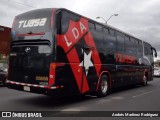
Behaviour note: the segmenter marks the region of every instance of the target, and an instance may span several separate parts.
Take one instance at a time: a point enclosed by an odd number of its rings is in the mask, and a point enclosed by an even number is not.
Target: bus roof
[[[120,32],[126,35],[127,36],[129,36],[136,39],[149,44],[150,45],[149,43],[138,38],[137,38],[134,36],[119,29],[115,27],[111,26],[107,24],[101,23],[87,17],[74,12],[69,10],[65,8],[57,8],[57,10],[64,10],[77,15],[89,20],[89,21],[93,21],[93,22],[101,25],[105,27],[107,27],[111,29],[116,30],[118,32]]]
[[[87,17],[74,12],[65,8],[42,8],[44,9],[39,9],[33,10],[20,14],[16,16],[16,18],[23,15],[24,13],[25,15],[29,14],[34,11],[35,12],[39,12],[44,10],[48,11],[52,12],[50,11],[56,10],[54,11],[62,10],[67,11],[71,13],[79,16],[89,20],[90,21],[95,22],[93,23],[99,24],[105,27],[107,27],[114,30],[118,32],[120,32],[126,35],[127,36],[129,36],[136,39],[144,42],[149,44],[149,43],[139,39],[134,36],[119,29],[114,27],[107,24],[104,24],[96,21]]]

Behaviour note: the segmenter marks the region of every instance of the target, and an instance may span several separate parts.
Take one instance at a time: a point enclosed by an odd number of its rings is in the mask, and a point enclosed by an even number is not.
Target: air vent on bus
[[[50,47],[50,41],[46,40],[20,40],[18,41],[13,41],[11,45],[12,47],[15,46],[21,46],[26,45],[24,46],[29,45],[49,45]]]

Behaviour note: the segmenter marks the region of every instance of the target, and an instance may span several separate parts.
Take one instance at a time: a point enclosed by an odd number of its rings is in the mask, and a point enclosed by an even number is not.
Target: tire
[[[148,84],[148,78],[145,74],[143,77],[143,80],[142,85],[145,86]]]
[[[107,81],[109,81],[107,76],[105,75],[103,75],[100,80],[97,93],[97,97],[106,97],[104,96],[108,95],[109,91],[109,82]]]

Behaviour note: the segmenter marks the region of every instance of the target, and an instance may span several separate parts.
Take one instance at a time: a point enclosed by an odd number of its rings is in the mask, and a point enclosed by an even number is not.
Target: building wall
[[[11,41],[10,37],[11,38],[10,36],[11,30],[12,29],[7,27],[1,26],[0,27],[0,54],[4,54],[8,55],[9,53],[10,39]]]
[[[10,38],[11,28],[6,27],[2,26],[0,26],[0,68],[2,69],[3,68],[7,68],[8,58],[10,45],[11,37]]]

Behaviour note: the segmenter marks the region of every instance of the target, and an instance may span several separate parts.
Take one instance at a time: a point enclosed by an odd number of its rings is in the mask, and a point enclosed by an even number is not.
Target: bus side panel
[[[58,94],[58,96],[69,96],[76,95],[80,95],[80,92],[75,79],[74,75],[72,73],[72,68],[70,67],[71,65],[67,63],[63,66],[60,66],[56,67],[55,83],[54,85],[57,86],[63,86],[63,87]],[[77,66],[76,64],[73,65]]]
[[[66,87],[72,92],[74,93],[78,89],[79,93],[84,93],[89,91],[90,89],[88,84],[86,75],[84,75],[84,69],[83,64],[81,60],[84,59],[84,55],[83,42],[83,37],[86,33],[88,30],[87,20],[74,15],[64,10],[64,11],[62,10],[59,14],[60,18],[59,16],[61,22],[59,23],[58,21],[58,24],[60,24],[57,29],[58,29],[56,38],[57,40],[57,62],[64,62],[64,63],[69,66],[63,71],[65,71],[67,75],[65,79],[66,79],[65,84],[67,83]],[[59,81],[59,78],[56,78],[56,81]],[[65,70],[67,70],[70,69],[68,72]],[[75,83],[76,83],[74,86],[72,85]],[[68,81],[72,81],[73,82],[68,82]],[[65,56],[65,58],[62,57]],[[80,42],[79,44],[77,43]]]
[[[101,61],[99,57],[99,52],[96,47],[96,45],[91,33],[88,30],[88,20],[84,18],[79,18],[75,15],[69,13],[65,11],[62,11],[61,16],[62,14],[62,23],[61,28],[60,28],[56,38],[57,38],[57,46],[58,44],[57,51],[57,55],[59,55],[62,53],[59,51],[63,51],[64,55],[64,57],[65,55],[67,60],[62,60],[63,61],[68,64],[69,64],[72,71],[71,71],[77,84],[80,93],[84,93],[88,92],[95,91],[97,86],[98,80],[99,74],[100,76],[101,65]],[[60,61],[62,61],[57,59],[58,63]]]

